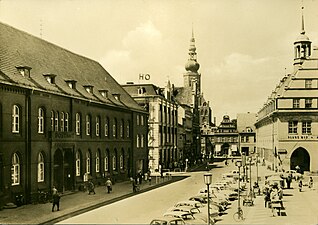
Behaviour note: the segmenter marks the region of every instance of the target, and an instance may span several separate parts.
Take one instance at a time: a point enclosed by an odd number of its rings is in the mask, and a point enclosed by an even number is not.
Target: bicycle
[[[243,216],[243,210],[240,208],[238,208],[238,210],[235,214],[234,212],[233,218],[236,222],[237,220],[237,222],[245,219]]]

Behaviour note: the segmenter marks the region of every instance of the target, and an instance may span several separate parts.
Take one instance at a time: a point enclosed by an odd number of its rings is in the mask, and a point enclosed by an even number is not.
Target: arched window
[[[65,113],[65,131],[68,132],[69,130],[69,114],[67,113]]]
[[[90,174],[91,158],[89,150],[86,154],[86,173],[89,174]]]
[[[124,168],[124,149],[122,149],[119,162],[120,166],[120,169],[123,170]]]
[[[105,155],[104,162],[104,171],[107,172],[109,171],[109,152],[107,148]]]
[[[20,125],[19,127],[20,119],[20,109],[17,105],[13,105],[12,112],[12,133],[19,133]]]
[[[95,164],[95,170],[98,174],[100,171],[100,152],[99,149],[96,153]]]
[[[144,135],[141,135],[140,142],[140,147],[143,148],[144,146]]]
[[[56,112],[55,115],[55,131],[59,131],[59,112]]]
[[[54,111],[51,111],[51,131],[54,131]]]
[[[136,143],[136,147],[139,148],[140,146],[140,138],[138,134],[137,133]]]
[[[129,138],[130,136],[130,121],[127,121],[126,132],[126,137]]]
[[[112,161],[113,171],[116,171],[117,169],[117,151],[115,148],[114,154],[112,158]]]
[[[81,156],[79,151],[77,151],[76,154],[76,176],[80,176],[81,174],[80,175],[81,163]]]
[[[86,135],[90,135],[91,133],[91,119],[90,115],[86,115]]]
[[[61,112],[60,127],[60,131],[64,132],[65,126],[65,116],[64,112]]]
[[[106,117],[105,122],[104,130],[104,134],[107,138],[109,135],[109,121],[108,117]]]
[[[113,127],[112,134],[113,132],[113,137],[117,137],[117,120],[118,119],[114,118],[113,123]]]
[[[81,121],[81,117],[79,113],[76,113],[76,126],[75,131],[76,129],[76,135],[80,135],[80,129]]]
[[[39,108],[38,111],[38,133],[43,134],[44,132],[44,112],[43,108]]]
[[[125,121],[121,120],[120,125],[120,137],[123,138],[124,134],[124,122]]]
[[[99,136],[100,132],[100,119],[97,115],[96,120],[96,136]]]
[[[19,157],[17,153],[14,153],[12,157],[12,163],[11,172],[12,186],[17,185],[21,184],[20,183],[20,162]]]
[[[44,165],[45,165],[44,162],[44,158],[42,153],[40,152],[38,156],[38,182],[44,182],[44,168],[45,170]]]

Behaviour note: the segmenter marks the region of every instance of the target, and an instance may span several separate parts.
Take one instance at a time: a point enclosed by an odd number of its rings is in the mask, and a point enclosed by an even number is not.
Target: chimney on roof
[[[134,82],[127,82],[125,83],[130,85],[134,84]]]

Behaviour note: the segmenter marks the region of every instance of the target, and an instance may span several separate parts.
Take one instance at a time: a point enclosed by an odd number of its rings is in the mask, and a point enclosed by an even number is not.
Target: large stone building
[[[134,101],[131,97],[100,64],[96,62],[4,24],[0,23],[0,162],[0,202],[14,202],[15,195],[23,195],[26,203],[36,201],[38,190],[49,191],[54,184],[60,191],[73,191],[82,186],[86,179],[91,179],[97,183],[103,183],[106,177],[110,177],[115,181],[128,179],[139,171],[146,172],[148,167],[147,134],[148,129],[147,120],[148,113]]]
[[[165,88],[160,88],[152,84],[138,84],[128,83],[122,86],[135,100],[138,104],[147,109],[149,113],[148,124],[149,128],[148,135],[149,161],[149,168],[152,173],[162,169],[171,168],[180,160],[180,152],[177,147],[178,110],[178,106],[173,95],[173,85],[168,81]]]
[[[318,51],[317,47],[312,50],[310,39],[306,36],[304,26],[304,18],[302,14],[302,24],[300,34],[294,43],[294,72],[283,77],[271,94],[262,108],[258,113],[258,118],[256,123],[257,133],[257,150],[264,159],[272,163],[272,169],[294,169],[298,165],[302,171],[318,171],[318,165],[318,102],[317,98],[318,94]]]

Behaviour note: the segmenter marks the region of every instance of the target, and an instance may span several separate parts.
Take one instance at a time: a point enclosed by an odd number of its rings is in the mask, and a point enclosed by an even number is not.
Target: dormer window
[[[55,79],[56,75],[54,74],[43,74],[43,75],[48,82],[48,83],[53,84],[55,84]]]
[[[72,80],[67,80],[64,82],[66,82],[69,87],[69,88],[74,89],[76,89],[76,82],[78,81]]]
[[[99,90],[100,94],[105,98],[108,98],[108,90]]]
[[[120,101],[120,94],[113,94],[113,97],[118,101]]]
[[[145,93],[146,91],[147,90],[143,87],[139,87],[138,90],[138,95],[141,95]]]
[[[25,77],[29,78],[30,76],[30,70],[33,68],[26,66],[16,66],[17,69],[20,74],[24,77]]]
[[[88,93],[92,94],[93,92],[93,87],[95,86],[90,85],[87,85],[83,86]]]

